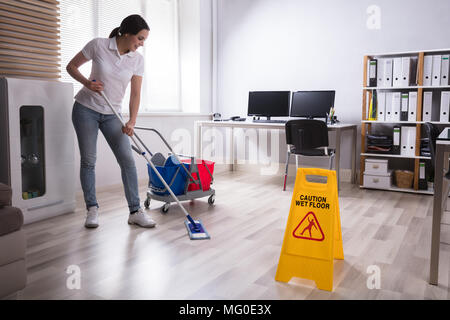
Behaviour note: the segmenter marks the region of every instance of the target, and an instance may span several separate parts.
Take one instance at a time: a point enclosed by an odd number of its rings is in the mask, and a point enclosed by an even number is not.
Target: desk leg
[[[352,158],[351,175],[352,173],[351,179],[351,183],[356,184],[357,184],[356,167],[357,156],[356,152],[357,136],[357,129],[358,128],[354,127],[353,132],[353,137],[352,154]]]
[[[197,159],[201,159],[202,157],[202,136],[202,125],[197,123],[196,134],[197,135],[196,140],[197,142],[195,156],[196,154]]]
[[[341,139],[341,129],[337,129],[336,132],[336,145],[335,164],[336,176],[337,176],[338,192],[340,189],[340,159]]]
[[[440,227],[443,204],[442,202],[443,198],[445,199],[448,197],[443,197],[443,173],[444,151],[444,146],[437,144],[436,147],[435,171],[434,184],[433,209],[432,224],[431,255],[430,258],[430,274],[429,283],[434,285],[438,285],[439,252],[440,242]]]
[[[231,127],[229,133],[230,131],[230,157],[231,171],[234,171],[235,167],[234,169],[234,132],[233,127]]]

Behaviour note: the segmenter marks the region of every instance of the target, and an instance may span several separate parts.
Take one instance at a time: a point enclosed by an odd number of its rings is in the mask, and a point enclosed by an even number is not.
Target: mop
[[[179,206],[185,215],[187,219],[184,223],[187,229],[189,236],[191,240],[200,240],[211,239],[208,233],[200,220],[194,220],[180,202],[164,179],[160,174],[148,156],[145,151],[142,150],[138,141],[139,141],[146,150],[149,151],[148,149],[139,137],[134,132],[133,136],[130,136],[140,154],[143,156],[161,181],[172,197]],[[115,115],[121,122],[124,127],[125,123],[121,116],[113,107],[111,103],[102,90],[100,93],[107,103],[108,105]],[[173,153],[179,162],[181,163],[177,155]]]

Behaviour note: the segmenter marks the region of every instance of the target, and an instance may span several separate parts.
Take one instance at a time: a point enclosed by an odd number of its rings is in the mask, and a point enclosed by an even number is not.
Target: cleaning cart
[[[153,163],[147,154],[143,149],[145,149],[154,159],[156,155],[153,155],[136,133],[129,137],[134,144],[131,148],[142,156],[143,156],[151,169],[151,172],[155,173],[157,177],[171,197],[171,200],[177,203],[177,204],[183,212],[187,219],[184,222],[190,238],[192,240],[203,240],[210,239],[210,236],[200,220],[194,220],[183,206],[178,198],[167,183]],[[195,184],[199,186],[199,182],[193,176],[186,168],[186,165],[182,163],[167,142],[157,130],[149,128],[144,129],[155,132],[163,141],[173,154],[170,157],[172,163],[183,167],[186,173],[192,180]],[[100,95],[104,98],[111,110],[122,124],[125,127],[125,122],[121,116],[115,109],[103,91],[99,91]],[[214,197],[211,197],[216,193],[211,193],[209,202],[214,202]],[[193,161],[189,166],[193,168],[196,163]],[[170,205],[169,198],[163,198]],[[212,177],[212,171],[211,173],[211,179]]]
[[[213,205],[215,201],[215,191],[211,186],[213,182],[213,178],[214,162],[205,160],[199,160],[191,156],[175,155],[171,147],[161,134],[156,129],[136,126],[135,130],[145,130],[154,132],[158,135],[170,151],[168,159],[160,153],[152,154],[147,148],[147,152],[152,155],[151,160],[158,173],[162,176],[177,197],[179,201],[185,201],[208,197],[208,204]],[[149,178],[147,197],[144,203],[145,208],[149,208],[152,199],[166,203],[161,208],[162,213],[167,213],[170,207],[170,203],[175,201],[168,191],[168,189],[162,182],[151,165],[147,163]],[[133,148],[136,152],[140,153],[139,150]],[[186,158],[180,161],[179,158]]]

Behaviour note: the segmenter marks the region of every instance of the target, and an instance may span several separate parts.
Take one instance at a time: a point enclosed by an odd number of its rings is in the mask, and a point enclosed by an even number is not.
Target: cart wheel
[[[150,200],[148,197],[144,202],[144,207],[147,209],[151,208],[150,207]]]
[[[170,205],[170,203],[165,203],[163,207],[161,209],[164,214],[168,212]]]
[[[212,195],[208,198],[208,203],[211,205],[213,205],[215,201],[215,195],[214,194]]]

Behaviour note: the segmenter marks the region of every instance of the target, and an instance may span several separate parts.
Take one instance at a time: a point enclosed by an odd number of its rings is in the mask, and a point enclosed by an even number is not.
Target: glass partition
[[[22,198],[26,200],[43,196],[45,193],[45,164],[44,141],[44,110],[42,106],[22,106],[20,109],[20,137],[22,184]]]

